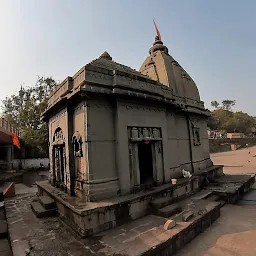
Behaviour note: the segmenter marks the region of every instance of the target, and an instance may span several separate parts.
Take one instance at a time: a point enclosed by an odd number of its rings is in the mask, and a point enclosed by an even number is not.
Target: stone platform
[[[60,217],[67,225],[72,227],[81,237],[87,237],[110,229],[128,222],[129,221],[138,219],[150,213],[149,203],[159,197],[171,197],[171,201],[168,203],[174,203],[199,191],[199,176],[195,176],[190,179],[186,179],[184,178],[178,181],[176,185],[168,184],[152,188],[146,191],[142,191],[135,194],[130,194],[125,196],[121,196],[98,202],[86,202],[76,197],[72,197],[59,189],[52,186],[46,181],[37,183],[39,196],[49,196],[55,200]]]
[[[222,166],[215,166],[209,169],[209,172],[205,171],[189,179],[179,179],[176,185],[167,184],[133,194],[118,197],[98,202],[86,202],[76,197],[72,197],[60,190],[52,186],[46,181],[38,183],[38,196],[47,196],[53,199],[56,204],[60,218],[64,224],[71,228],[82,237],[94,236],[91,241],[95,242],[95,248],[104,248],[97,251],[103,255],[147,255],[170,255],[169,252],[175,252],[191,240],[215,221],[220,215],[220,208],[226,203],[234,203],[245,193],[246,193],[255,180],[255,175],[224,175],[222,171]],[[164,230],[164,223],[169,220],[173,221],[177,224],[170,230]],[[131,232],[130,231],[134,225],[139,226],[145,231],[136,232],[137,228]],[[143,245],[135,247],[139,241],[143,241]],[[111,237],[120,237],[117,239],[111,239]]]
[[[101,233],[97,236],[95,238],[92,244],[92,248],[98,248],[101,244],[101,248],[97,251],[97,255],[125,255],[129,256],[150,255],[172,255],[195,237],[201,232],[212,224],[220,215],[221,204],[218,202],[214,202],[206,200],[200,200],[200,202],[192,202],[194,203],[183,202],[182,204],[184,208],[179,214],[175,214],[169,218],[176,221],[176,226],[169,230],[164,230],[164,224],[168,219],[153,215],[150,215],[128,223],[108,231]],[[183,221],[182,216],[189,211],[193,211],[194,214],[189,221]],[[206,210],[203,212],[199,211],[202,209]]]

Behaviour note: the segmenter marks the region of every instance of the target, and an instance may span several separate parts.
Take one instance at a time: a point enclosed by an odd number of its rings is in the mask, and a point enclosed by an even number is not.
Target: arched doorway
[[[55,186],[59,187],[64,190],[66,190],[67,179],[66,170],[66,164],[65,145],[65,138],[63,132],[61,128],[57,128],[54,133],[53,140],[53,152],[52,152],[54,168],[54,182]]]

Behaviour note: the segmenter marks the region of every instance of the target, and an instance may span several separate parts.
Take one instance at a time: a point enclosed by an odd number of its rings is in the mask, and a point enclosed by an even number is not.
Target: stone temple
[[[74,195],[88,201],[97,201],[121,195],[125,195],[139,190],[148,183],[158,185],[169,183],[172,178],[181,178],[183,169],[194,173],[203,170],[212,165],[209,155],[207,128],[206,122],[208,114],[200,97],[196,84],[181,66],[168,53],[167,47],[157,37],[149,52],[150,54],[143,63],[139,72],[113,61],[111,56],[105,51],[100,57],[83,67],[72,77],[67,77],[52,94],[50,98],[48,108],[44,115],[44,119],[49,122],[49,135],[51,172],[49,177],[51,185],[62,187],[69,195]]]
[[[137,219],[153,212],[168,218],[174,211],[182,212],[181,208],[171,204],[197,192],[207,184],[217,178],[223,177],[222,166],[213,166],[209,153],[209,149],[207,129],[207,119],[209,114],[200,98],[197,86],[189,75],[171,55],[158,34],[145,60],[138,71],[119,63],[115,62],[107,52],[83,67],[73,77],[68,77],[52,92],[43,118],[49,125],[49,147],[50,163],[49,182],[38,182],[38,191],[44,206],[51,205],[56,205],[60,218],[82,236],[87,237]],[[38,216],[49,213],[51,209],[42,210],[39,203],[31,206]],[[207,207],[208,211],[215,210],[214,221],[218,216],[220,203],[214,202],[213,208]],[[150,210],[152,205],[158,208],[167,206],[169,210]],[[182,169],[192,174],[192,178],[184,178]],[[220,193],[226,194],[225,187]],[[176,179],[176,184],[172,184],[172,179]]]

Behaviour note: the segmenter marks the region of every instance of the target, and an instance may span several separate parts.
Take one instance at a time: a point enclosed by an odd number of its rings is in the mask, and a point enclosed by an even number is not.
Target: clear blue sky
[[[21,84],[30,85],[36,82],[37,75],[51,76],[60,81],[68,75],[72,75],[82,66],[99,56],[103,51],[107,50],[115,61],[138,69],[148,54],[148,50],[153,44],[155,33],[151,19],[155,18],[165,45],[169,48],[169,52],[187,71],[198,85],[202,100],[205,101],[206,107],[210,107],[211,100],[233,99],[237,101],[236,110],[242,110],[256,116],[256,105],[254,100],[256,96],[256,80],[254,76],[256,72],[256,0],[250,0],[161,0],[40,0],[0,0],[0,84],[1,90],[0,99],[17,91]]]

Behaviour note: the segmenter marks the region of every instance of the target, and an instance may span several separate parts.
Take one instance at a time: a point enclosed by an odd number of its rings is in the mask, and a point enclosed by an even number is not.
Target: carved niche
[[[74,155],[76,157],[81,157],[83,156],[82,145],[83,141],[82,143],[82,138],[78,131],[77,131],[73,134],[72,139],[72,140]]]
[[[131,141],[135,141],[150,140],[162,140],[161,129],[162,128],[150,127],[128,127],[128,136]]]
[[[65,143],[65,139],[64,134],[61,128],[59,126],[55,131],[53,137],[53,145],[60,145]]]
[[[197,146],[201,145],[200,134],[200,128],[196,126],[193,126],[193,135],[194,145]]]

